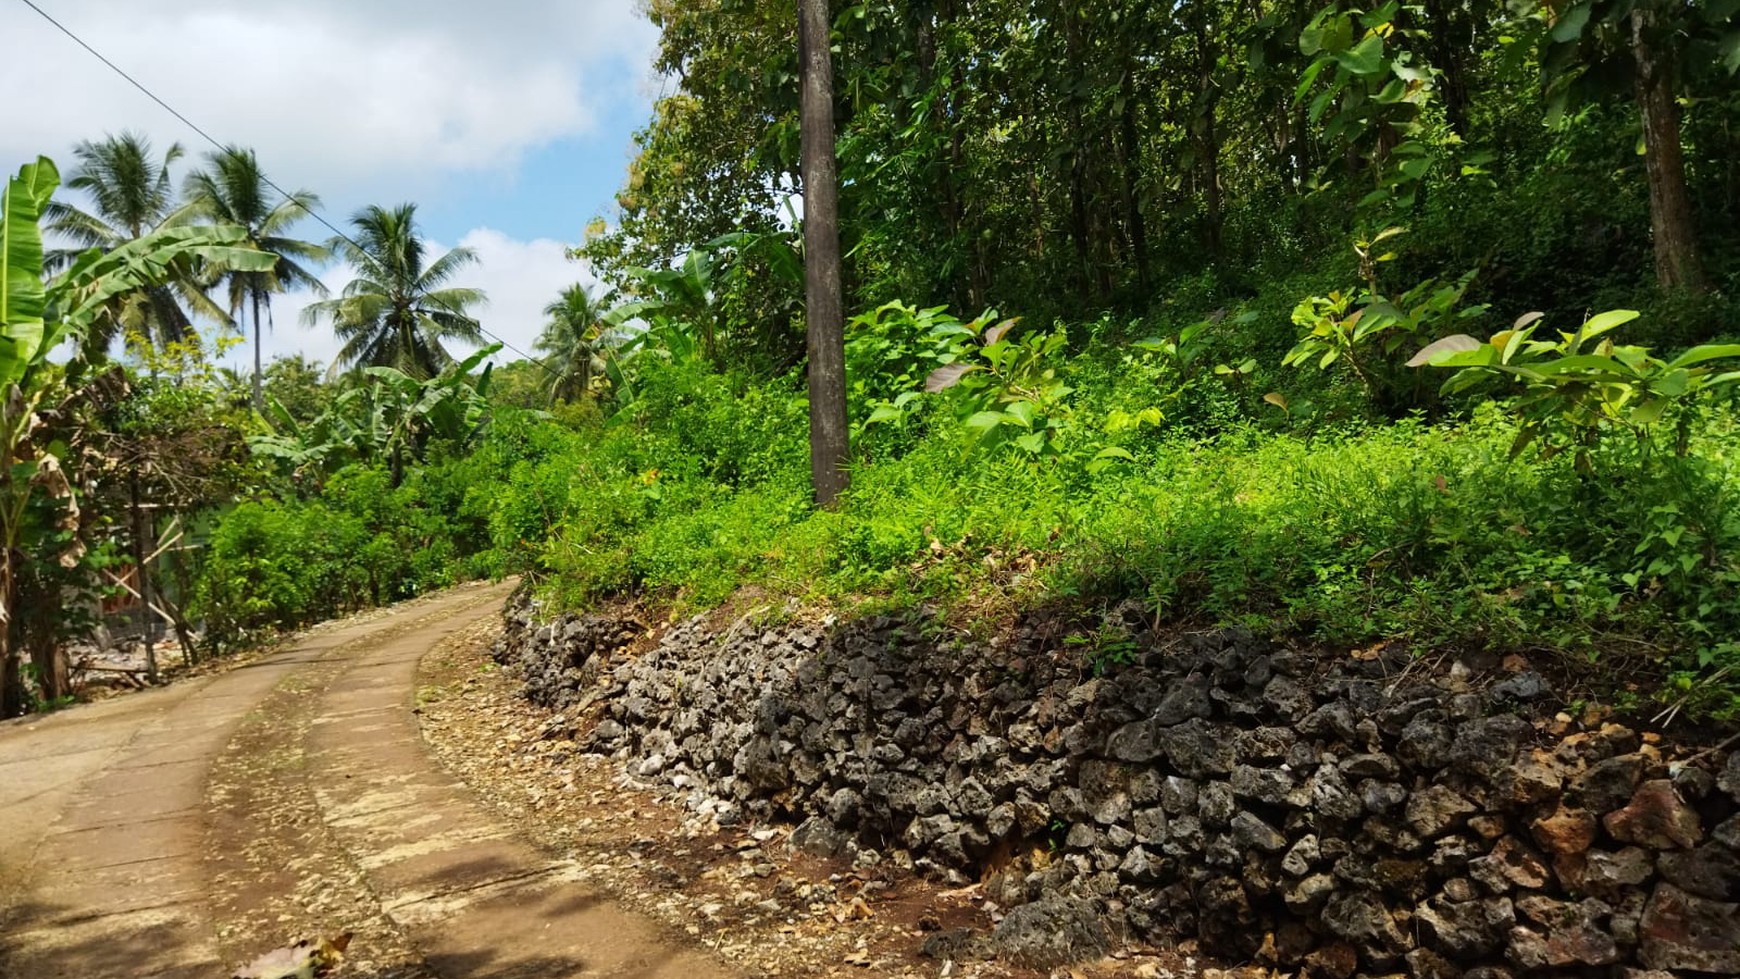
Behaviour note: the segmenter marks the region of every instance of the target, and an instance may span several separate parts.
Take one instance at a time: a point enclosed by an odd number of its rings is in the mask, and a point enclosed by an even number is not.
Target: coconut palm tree
[[[453,340],[476,344],[484,339],[478,322],[468,310],[487,301],[481,289],[446,286],[458,273],[478,260],[472,249],[457,247],[431,262],[425,262],[425,242],[417,235],[414,203],[389,209],[371,205],[352,217],[353,237],[335,237],[326,246],[350,263],[358,275],[338,297],[312,304],[304,310],[304,321],[311,326],[328,319],[343,345],[333,362],[333,373],[343,366],[387,366],[421,379],[433,377],[453,361],[442,342]]]
[[[44,212],[44,227],[75,247],[48,252],[44,263],[50,272],[65,268],[79,252],[95,247],[106,253],[157,230],[186,222],[190,216],[178,203],[168,170],[184,153],[180,144],[173,144],[158,159],[148,138],[130,131],[95,142],[82,141],[72,151],[78,162],[64,186],[86,194],[93,207],[88,211],[61,201],[52,202]],[[114,298],[104,316],[87,333],[83,344],[87,358],[101,359],[121,332],[134,332],[157,344],[185,340],[191,332],[189,309],[227,324],[229,317],[205,295],[200,282],[189,274],[165,283]]]
[[[318,196],[303,189],[284,197],[270,187],[253,150],[231,147],[207,154],[208,169],[192,172],[183,186],[188,209],[194,217],[219,224],[232,224],[246,229],[249,245],[278,257],[277,265],[268,272],[225,271],[218,282],[227,292],[229,314],[234,318],[251,306],[254,346],[253,403],[257,411],[262,407],[262,309],[269,319],[271,296],[297,286],[324,297],[328,291],[306,264],[325,262],[331,254],[326,248],[286,236],[285,231],[320,204]]]
[[[603,368],[602,356],[608,328],[605,323],[606,311],[583,284],[574,284],[564,289],[558,298],[543,309],[549,321],[535,344],[534,350],[544,355],[542,362],[545,368],[544,388],[551,402],[578,400],[590,390],[593,379]]]

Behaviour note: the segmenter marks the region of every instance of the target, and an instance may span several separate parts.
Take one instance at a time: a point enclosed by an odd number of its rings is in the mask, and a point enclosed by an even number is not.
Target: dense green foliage
[[[253,413],[240,383],[209,370],[166,366],[145,336],[177,321],[161,302],[229,287],[229,309],[267,294],[284,265],[237,270],[185,264],[106,296],[108,316],[138,336],[121,426],[93,407],[96,429],[148,447],[190,437],[252,451],[211,457],[139,491],[177,499],[170,524],[197,538],[180,593],[213,648],[472,577],[526,573],[572,604],[633,592],[689,607],[793,597],[841,608],[937,605],[971,621],[1039,607],[1143,603],[1158,624],[1231,623],[1334,642],[1545,651],[1599,663],[1636,693],[1734,712],[1740,623],[1740,449],[1733,420],[1740,282],[1740,38],[1731,4],[1612,0],[1335,5],[933,0],[836,3],[836,96],[842,183],[852,488],[833,509],[812,508],[802,327],[795,15],[773,0],[653,1],[647,11],[664,32],[658,63],[675,85],[644,132],[615,217],[573,251],[609,288],[552,296],[538,360],[486,367],[493,350],[456,363],[443,344],[479,340],[464,250],[426,261],[411,206],[366,209],[333,247],[359,274],[344,294],[313,307],[346,341],[343,375],[294,359],[265,366]],[[103,215],[73,218],[111,248],[218,210],[177,212],[150,147],[120,139],[80,149]],[[93,533],[82,585],[86,589],[122,535]],[[269,252],[249,207],[223,212]],[[28,567],[48,569],[45,535]]]

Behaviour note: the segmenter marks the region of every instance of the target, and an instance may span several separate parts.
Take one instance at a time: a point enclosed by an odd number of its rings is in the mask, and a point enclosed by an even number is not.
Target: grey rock
[[[1514,908],[1510,900],[1504,898],[1456,902],[1439,897],[1416,907],[1414,916],[1426,945],[1461,962],[1492,954],[1502,946],[1515,922]]]
[[[1407,804],[1405,817],[1411,829],[1422,838],[1433,839],[1459,827],[1467,818],[1478,811],[1477,807],[1461,795],[1443,785],[1434,785],[1412,795]]]
[[[799,825],[793,832],[787,845],[794,850],[816,856],[827,858],[838,857],[845,853],[851,841],[851,837],[821,817],[811,817]]]
[[[1636,754],[1626,754],[1599,761],[1582,773],[1572,778],[1568,787],[1569,794],[1576,804],[1598,816],[1623,807],[1628,803],[1640,782],[1644,766],[1643,758]]]
[[[1276,676],[1264,687],[1262,698],[1280,717],[1288,721],[1297,722],[1312,712],[1314,705],[1310,693],[1300,682],[1285,676]]]
[[[1200,719],[1193,719],[1165,731],[1162,740],[1164,752],[1174,768],[1183,774],[1195,778],[1229,774],[1236,762],[1236,742],[1224,731]]]
[[[1215,828],[1223,828],[1227,826],[1237,808],[1231,787],[1226,782],[1212,781],[1204,784],[1199,794],[1198,813],[1204,826]]]
[[[1366,812],[1373,814],[1386,813],[1400,805],[1409,798],[1406,789],[1397,783],[1382,781],[1372,778],[1366,778],[1360,782],[1357,790],[1362,804]]]
[[[1282,870],[1295,877],[1307,875],[1321,858],[1318,839],[1314,834],[1308,834],[1294,843],[1283,858]]]
[[[1118,866],[1118,873],[1124,879],[1140,884],[1149,883],[1159,878],[1160,865],[1156,858],[1150,855],[1147,850],[1140,846],[1133,846],[1126,854]]]
[[[1231,828],[1234,839],[1243,846],[1267,853],[1279,852],[1287,846],[1287,838],[1249,811],[1241,811],[1231,818]]]
[[[1095,845],[1098,835],[1092,825],[1085,823],[1075,823],[1068,831],[1065,841],[1066,845],[1074,849],[1087,849]]]
[[[1134,811],[1130,825],[1137,840],[1146,843],[1159,843],[1167,837],[1168,823],[1166,813],[1158,807]]]
[[[1168,776],[1162,786],[1160,799],[1161,805],[1168,814],[1175,815],[1194,814],[1198,808],[1199,786],[1195,781],[1177,776]]]
[[[1430,770],[1440,768],[1448,761],[1452,746],[1453,737],[1451,728],[1440,719],[1440,711],[1426,711],[1416,716],[1404,727],[1397,745],[1396,754],[1401,761],[1417,770]]]
[[[997,926],[992,937],[992,944],[998,953],[1012,962],[1032,968],[1046,969],[1100,956],[1110,947],[1113,937],[1095,901],[1049,894],[1041,900],[1012,909]]]
[[[1636,886],[1648,880],[1655,870],[1650,853],[1638,847],[1627,847],[1615,852],[1591,850],[1586,853],[1583,877],[1584,887],[1593,895],[1609,897],[1617,895],[1623,888]]]
[[[1740,804],[1740,749],[1730,752],[1717,780],[1717,787],[1728,795],[1735,803]]]
[[[1162,698],[1152,717],[1154,722],[1163,727],[1169,727],[1193,718],[1207,719],[1212,716],[1213,706],[1209,696],[1210,681],[1208,677],[1199,673],[1190,676],[1172,686]]]
[[[1106,752],[1110,758],[1133,763],[1147,763],[1161,756],[1164,750],[1162,736],[1165,729],[1151,720],[1145,720],[1127,724],[1115,730],[1107,739]]]
[[[1273,768],[1261,768],[1246,764],[1242,764],[1234,768],[1230,781],[1230,787],[1233,794],[1270,805],[1287,805],[1297,787],[1297,781],[1290,772]]]
[[[1393,780],[1399,773],[1399,767],[1394,758],[1386,754],[1364,753],[1350,756],[1340,761],[1339,767],[1343,775],[1351,779],[1373,778],[1383,780]]]
[[[1498,782],[1508,770],[1519,749],[1535,732],[1532,724],[1520,717],[1509,713],[1468,721],[1457,726],[1448,759],[1457,770],[1476,775],[1490,782]]]
[[[1002,803],[992,808],[985,817],[985,831],[994,840],[1002,840],[1010,836],[1018,826],[1018,818],[1016,806],[1011,803]]]
[[[1329,898],[1322,913],[1321,922],[1326,930],[1354,945],[1365,959],[1381,966],[1395,961],[1413,946],[1407,934],[1401,929],[1380,895],[1366,889],[1336,893]]]
[[[1552,688],[1543,677],[1531,670],[1517,674],[1491,687],[1488,692],[1488,696],[1491,701],[1498,704],[1517,703],[1534,701],[1551,694]]]
[[[1350,789],[1338,769],[1331,765],[1322,765],[1309,779],[1307,785],[1311,807],[1321,814],[1335,819],[1350,820],[1359,818],[1365,811],[1364,803]]]
[[[1283,893],[1283,899],[1287,907],[1296,914],[1304,916],[1315,915],[1327,902],[1329,897],[1337,890],[1338,886],[1334,878],[1328,874],[1318,873],[1304,878],[1291,885]]]
[[[1719,901],[1730,900],[1740,896],[1740,854],[1719,843],[1706,843],[1691,850],[1662,853],[1657,862],[1658,871],[1663,879],[1684,891],[1698,897]]]

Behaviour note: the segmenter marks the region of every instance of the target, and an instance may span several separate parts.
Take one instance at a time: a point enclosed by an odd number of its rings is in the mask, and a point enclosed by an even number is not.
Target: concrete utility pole
[[[838,222],[838,183],[835,141],[829,0],[799,0],[799,49],[801,77],[801,128],[812,483],[817,504],[829,508],[848,484],[847,463],[849,444],[845,397],[842,282]]]

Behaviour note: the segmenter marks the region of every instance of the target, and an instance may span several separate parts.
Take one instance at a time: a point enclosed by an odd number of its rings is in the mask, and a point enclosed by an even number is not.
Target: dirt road
[[[371,979],[605,976],[697,979],[730,974],[720,963],[679,945],[587,886],[578,868],[547,857],[498,823],[426,754],[414,719],[416,662],[434,643],[500,609],[506,586],[461,588],[363,621],[315,630],[279,653],[226,673],[33,720],[0,725],[0,977],[7,979],[222,979],[239,963],[296,937],[349,930],[356,934],[344,976]]]

